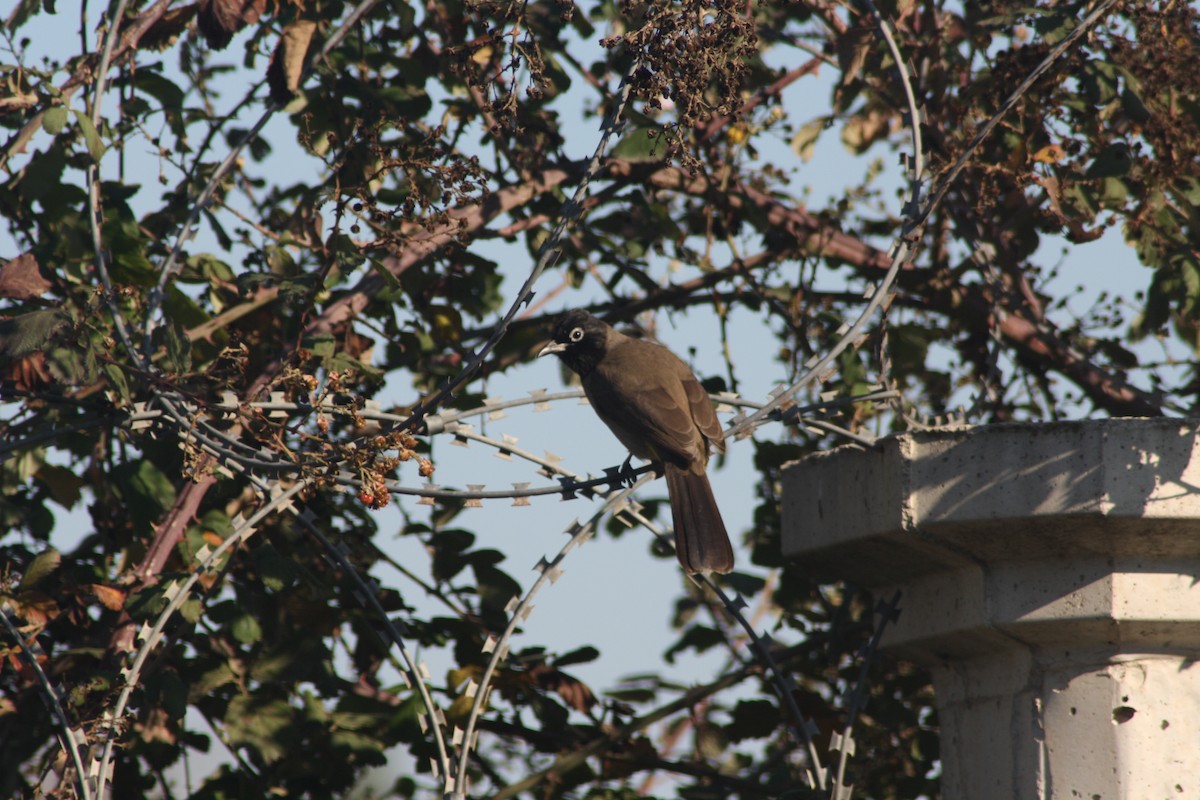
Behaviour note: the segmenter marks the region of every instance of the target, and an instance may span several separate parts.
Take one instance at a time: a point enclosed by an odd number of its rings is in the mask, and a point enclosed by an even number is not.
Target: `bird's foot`
[[[624,462],[620,468],[618,473],[624,486],[631,487],[636,481],[637,476],[632,464],[632,454]]]

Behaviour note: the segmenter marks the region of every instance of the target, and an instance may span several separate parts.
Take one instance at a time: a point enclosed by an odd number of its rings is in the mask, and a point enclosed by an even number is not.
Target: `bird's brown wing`
[[[683,380],[683,384],[692,418],[700,433],[720,452],[725,452],[725,447],[723,429],[711,400],[709,396],[693,373],[689,369],[687,375]]]
[[[626,447],[635,455],[674,464],[685,469],[703,468],[707,458],[707,449],[694,417],[688,380],[703,394],[702,389],[685,364],[660,345],[629,339],[608,350],[603,360],[584,382],[585,389],[596,412]]]

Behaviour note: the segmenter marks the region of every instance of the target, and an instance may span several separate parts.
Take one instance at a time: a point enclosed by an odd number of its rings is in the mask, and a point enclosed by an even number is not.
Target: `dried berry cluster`
[[[477,156],[463,156],[448,143],[449,133],[443,124],[423,131],[409,126],[404,137],[383,137],[389,126],[382,121],[363,136],[370,149],[373,168],[360,188],[358,201],[352,206],[355,213],[375,226],[377,237],[375,247],[403,249],[408,238],[420,231],[432,231],[452,222],[450,209],[480,202],[488,196],[487,178]],[[380,208],[370,187],[388,174],[398,178],[402,199],[393,211]]]
[[[667,157],[680,160],[691,168],[700,164],[688,150],[689,132],[703,127],[715,116],[727,116],[736,122],[742,103],[742,92],[750,61],[757,57],[757,38],[749,4],[732,0],[694,0],[682,3],[658,0],[648,4],[625,0],[621,4],[622,13],[633,22],[629,32],[602,40],[602,45],[610,48],[622,45],[641,63],[633,78],[633,91],[644,103],[644,109],[650,116],[663,109],[666,100],[675,107],[675,121],[664,127]]]
[[[420,477],[427,478],[433,474],[434,467],[430,459],[416,455],[417,439],[407,432],[394,431],[384,435],[377,435],[370,440],[369,446],[356,451],[355,466],[363,485],[358,494],[359,500],[369,507],[375,509],[384,508],[390,501],[390,493],[387,487],[388,475],[396,470],[400,463],[416,458]],[[382,457],[383,452],[396,449],[397,455],[393,457]]]
[[[337,456],[328,462],[331,467],[341,467],[358,475],[362,485],[357,497],[368,507],[376,509],[385,507],[390,501],[390,493],[387,487],[389,478],[403,463],[416,460],[420,477],[429,478],[436,469],[429,459],[418,454],[418,439],[407,431],[394,430],[366,437],[355,442],[333,445],[331,453]],[[361,414],[365,401],[360,397],[354,397],[349,408],[343,410],[348,411],[352,427],[356,431],[364,431],[370,422]],[[328,374],[323,398],[329,398],[340,391],[344,375],[334,370]],[[328,418],[319,413],[316,423],[321,436],[327,435],[329,428]],[[390,451],[396,451],[394,456],[385,455]]]

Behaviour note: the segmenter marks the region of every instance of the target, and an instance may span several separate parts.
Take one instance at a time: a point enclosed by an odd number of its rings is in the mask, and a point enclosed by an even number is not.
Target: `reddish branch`
[[[696,196],[709,197],[735,212],[753,208],[765,216],[768,227],[791,238],[800,252],[844,262],[868,278],[889,267],[888,255],[857,237],[832,228],[829,223],[803,209],[788,204],[756,188],[738,183],[718,195],[709,179],[672,167],[614,159],[608,163],[607,176],[618,183],[640,183]],[[1035,310],[1015,309],[1002,316],[997,323],[1002,334],[1025,359],[1066,376],[1079,386],[1097,406],[1117,415],[1162,415],[1160,405],[1150,396],[1084,357],[1047,323],[1034,323],[1026,314]],[[572,172],[553,168],[542,173],[537,180],[502,188],[480,203],[452,211],[449,222],[411,237],[404,251],[384,262],[389,272],[396,277],[460,239],[478,234],[488,223],[567,181]],[[952,285],[939,288],[930,285],[930,273],[908,266],[900,284],[928,298],[932,311],[983,324],[994,315],[996,304],[987,287]],[[370,272],[355,287],[323,310],[306,328],[302,337],[329,332],[363,312],[375,294],[384,288],[383,278]],[[268,386],[286,357],[285,353],[261,375],[248,394],[252,397]],[[960,313],[964,307],[970,309],[968,316]]]
[[[1003,309],[1007,312],[999,315],[995,297],[987,287],[949,283],[937,287],[930,272],[909,265],[900,275],[900,285],[927,298],[929,310],[972,324],[984,324],[994,317],[1001,334],[1024,360],[1062,374],[1078,386],[1097,407],[1117,416],[1162,416],[1160,403],[1148,393],[1129,385],[1124,379],[1089,360],[1047,322],[1036,322],[1040,308]],[[733,211],[741,211],[751,207],[764,215],[769,227],[790,237],[801,252],[845,262],[866,278],[875,278],[891,264],[887,254],[854,236],[835,230],[819,217],[745,184],[735,182],[724,192],[713,192],[713,186],[704,176],[695,176],[675,168],[618,161],[611,163],[608,173],[615,178],[641,181],[649,185],[696,196],[707,197]]]
[[[801,78],[805,76],[816,72],[823,62],[821,58],[813,58],[804,64],[787,72],[770,85],[762,88],[752,97],[745,101],[739,111],[739,116],[743,117],[753,111],[756,107],[769,99],[779,97],[785,88]],[[710,139],[731,121],[731,116],[714,116],[704,130],[701,136],[702,141]]]
[[[524,205],[566,181],[573,174],[559,169],[548,169],[533,181],[506,187],[490,194],[482,202],[450,211],[450,221],[415,235],[408,241],[404,251],[384,260],[384,266],[395,278],[455,242],[479,233],[485,225],[498,217]],[[307,325],[301,335],[300,340],[319,334],[328,333],[362,313],[376,294],[385,288],[384,279],[374,272],[369,272],[347,293],[328,305],[320,315]],[[270,384],[293,349],[289,349],[267,367],[247,392],[247,397],[253,398]]]

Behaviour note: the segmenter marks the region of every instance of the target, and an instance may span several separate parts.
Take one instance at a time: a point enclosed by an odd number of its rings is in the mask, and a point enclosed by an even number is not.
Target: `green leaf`
[[[72,470],[56,465],[46,464],[39,469],[35,477],[39,481],[45,485],[49,491],[52,500],[67,509],[71,509],[81,499],[82,489],[87,483]]]
[[[473,559],[471,565],[476,579],[476,583],[481,599],[486,606],[490,606],[494,609],[504,608],[512,598],[521,594],[522,588],[510,575],[495,567]]]
[[[1129,173],[1131,166],[1130,149],[1125,143],[1114,143],[1105,148],[1096,158],[1085,173],[1086,178],[1120,177]]]
[[[185,95],[181,88],[158,72],[151,69],[139,68],[134,75],[132,83],[134,90],[145,94],[156,100],[165,111],[178,111],[182,109]]]
[[[1078,24],[1078,20],[1073,14],[1060,11],[1053,13],[1043,11],[1041,16],[1034,21],[1034,27],[1047,45],[1053,45],[1060,41]]]
[[[197,304],[195,300],[182,291],[176,285],[172,285],[168,287],[163,303],[164,314],[177,328],[188,329],[208,322],[211,318],[207,312]]]
[[[121,400],[123,405],[127,405],[132,399],[132,393],[126,376],[124,371],[120,365],[111,362],[103,364],[102,369],[107,380],[111,388],[117,393]]]
[[[15,359],[33,352],[47,349],[53,335],[66,324],[66,319],[59,311],[51,309],[31,312],[0,321],[0,353]]]
[[[264,544],[252,550],[252,558],[264,586],[273,591],[279,591],[295,582],[300,573],[292,561],[282,556],[274,546],[269,544]]]
[[[743,700],[738,702],[732,711],[730,724],[726,728],[726,732],[734,742],[752,738],[765,738],[771,736],[780,723],[780,713],[775,704],[767,700]]]
[[[740,572],[731,572],[722,579],[723,583],[731,587],[745,597],[751,597],[756,595],[762,590],[765,585],[765,579],[759,576]]]
[[[191,597],[182,602],[179,608],[179,612],[183,619],[190,623],[194,624],[202,618],[204,610],[204,602],[199,598],[195,597]]]
[[[236,640],[244,644],[251,644],[261,640],[263,631],[257,619],[250,614],[242,614],[232,620],[229,631]]]
[[[1148,288],[1144,307],[1141,316],[1133,323],[1132,332],[1135,340],[1160,330],[1170,317],[1172,296],[1179,289],[1180,283],[1178,275],[1168,267],[1164,266],[1156,270]]]
[[[322,359],[328,359],[333,357],[337,352],[336,348],[337,342],[332,335],[323,333],[305,340],[305,347],[310,350],[314,357]]]
[[[179,274],[179,280],[183,282],[203,282],[214,283],[233,281],[235,277],[234,271],[223,261],[213,254],[204,253],[188,257],[185,269]]]
[[[576,664],[592,662],[598,658],[600,654],[596,648],[591,646],[583,646],[567,653],[561,655],[554,660],[554,667],[559,668]]]
[[[35,587],[53,572],[58,569],[62,561],[61,553],[53,548],[49,548],[41,553],[32,560],[23,575],[18,588],[23,591],[31,589]]]
[[[151,459],[147,458],[139,461],[120,465],[114,472],[114,477],[123,491],[126,507],[133,511],[135,515],[152,516],[172,506],[176,498],[176,491],[173,484]]]
[[[1183,313],[1190,317],[1195,317],[1200,298],[1200,264],[1194,259],[1185,257],[1179,260],[1179,268],[1183,283],[1184,291]]]
[[[229,703],[224,720],[229,741],[235,746],[246,745],[256,749],[263,762],[270,764],[284,757],[288,751],[288,744],[294,742],[296,732],[293,728],[299,722],[296,710],[282,700],[268,700],[252,694],[238,694]]]
[[[830,117],[822,116],[814,119],[802,126],[793,136],[790,144],[791,148],[802,161],[807,162],[811,159],[814,153],[816,144],[822,132],[828,127]]]
[[[625,134],[612,150],[613,156],[633,161],[657,161],[662,159],[658,139],[662,132],[647,128],[633,127]]]
[[[14,6],[11,11],[7,12],[7,18],[5,22],[5,27],[10,33],[14,32],[24,24],[29,19],[40,11],[42,7],[42,0],[20,0]]]
[[[89,117],[81,111],[72,109],[82,132],[88,152],[94,162],[99,162],[105,153],[106,148],[96,128]]]
[[[1200,206],[1200,179],[1188,176],[1183,176],[1172,182],[1171,187],[1178,192],[1186,199],[1188,203],[1194,206]],[[1165,205],[1165,201],[1160,195],[1158,199],[1158,205],[1160,209]]]
[[[693,649],[698,653],[702,653],[714,646],[721,644],[724,640],[722,634],[714,628],[701,625],[692,625],[687,629],[682,637],[665,652],[664,657],[667,662],[673,664],[677,655],[688,649]]]
[[[66,107],[62,106],[54,106],[46,111],[43,116],[42,123],[43,128],[49,135],[57,135],[65,128],[68,118],[68,111]]]
[[[211,695],[222,686],[235,682],[238,678],[228,663],[223,663],[201,674],[197,678],[193,676],[189,691],[189,698],[192,702]]]
[[[163,707],[167,711],[169,716],[175,719],[181,719],[187,710],[187,704],[188,688],[178,672],[170,670],[160,670],[162,682],[160,688],[159,700]]]
[[[393,289],[401,289],[402,285],[399,279],[390,271],[386,267],[382,262],[374,258],[367,258],[371,267],[388,286]]]
[[[316,284],[317,276],[310,274],[306,274],[280,280],[278,284],[280,300],[290,305],[298,305],[307,301]]]
[[[166,361],[165,365],[168,372],[179,374],[189,371],[192,365],[191,344],[181,326],[175,322],[169,320],[163,327],[166,340]]]
[[[657,694],[653,689],[638,687],[631,688],[622,688],[605,691],[604,695],[618,701],[629,703],[647,703],[652,702],[656,698]]]

